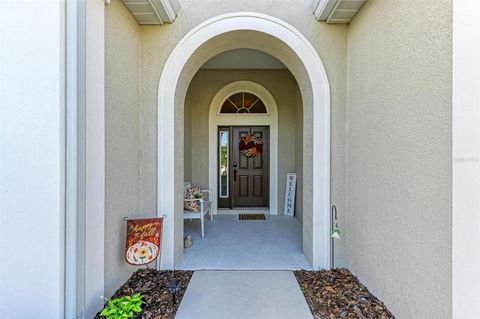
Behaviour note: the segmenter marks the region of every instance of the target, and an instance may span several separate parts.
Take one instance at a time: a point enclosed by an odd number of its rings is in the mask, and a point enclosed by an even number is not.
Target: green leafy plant
[[[107,300],[107,303],[104,309],[100,312],[100,316],[102,316],[108,319],[127,319],[132,318],[142,312],[142,304],[144,304],[143,297],[140,293],[137,293],[132,296],[126,296]]]

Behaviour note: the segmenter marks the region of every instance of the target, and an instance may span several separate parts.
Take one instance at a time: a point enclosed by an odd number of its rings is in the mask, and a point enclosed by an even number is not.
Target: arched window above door
[[[232,95],[225,100],[220,110],[220,114],[240,114],[244,113],[251,114],[268,114],[267,109],[263,101],[259,97],[254,94],[247,92],[240,92]]]

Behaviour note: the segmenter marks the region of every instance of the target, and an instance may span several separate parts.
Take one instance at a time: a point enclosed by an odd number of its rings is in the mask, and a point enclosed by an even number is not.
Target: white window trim
[[[236,88],[230,94],[230,95],[225,96],[220,102],[218,109],[217,115],[228,116],[236,116],[244,114],[244,115],[253,116],[266,116],[270,115],[270,113],[268,105],[267,105],[265,100],[256,93],[248,84],[245,85],[249,87],[244,89],[240,88]],[[266,113],[221,113],[221,111],[222,107],[226,100],[230,98],[232,96],[238,93],[249,93],[257,96],[264,104],[266,109]],[[250,81],[237,81],[240,82],[248,82]]]
[[[217,215],[218,200],[216,194],[218,194],[218,146],[217,144],[218,126],[268,126],[270,129],[269,139],[270,137],[269,194],[269,208],[270,214],[275,215],[278,213],[278,112],[277,105],[273,96],[262,86],[254,82],[248,81],[236,81],[225,86],[218,91],[212,100],[209,111],[209,188],[213,190],[212,211]],[[219,113],[224,102],[230,96],[240,92],[246,92],[254,94],[263,101],[267,109],[267,113],[259,114],[250,114],[246,113],[234,114]]]

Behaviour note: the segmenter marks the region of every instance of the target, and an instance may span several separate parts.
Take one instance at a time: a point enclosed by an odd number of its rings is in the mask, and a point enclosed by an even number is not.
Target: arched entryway
[[[277,58],[289,68],[299,84],[304,107],[305,136],[304,147],[304,193],[303,206],[304,212],[303,251],[313,268],[329,268],[329,215],[330,175],[330,97],[328,81],[324,67],[316,51],[304,36],[289,24],[270,16],[256,13],[230,13],[206,21],[190,31],[179,43],[171,54],[164,67],[159,83],[158,100],[157,211],[159,215],[166,214],[162,247],[161,268],[172,269],[181,256],[183,249],[182,205],[183,169],[182,164],[183,140],[181,120],[183,119],[183,104],[188,86],[197,69],[212,57],[224,51],[241,47],[248,47],[265,52]]]

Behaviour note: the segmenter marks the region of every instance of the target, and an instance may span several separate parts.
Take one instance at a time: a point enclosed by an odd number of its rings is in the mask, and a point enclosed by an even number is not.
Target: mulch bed
[[[159,271],[152,269],[140,269],[133,273],[128,281],[116,291],[112,298],[132,295],[139,291],[144,297],[145,304],[143,306],[143,310],[142,319],[173,319],[191,278],[193,273],[192,271]],[[173,304],[173,301],[166,287],[168,282],[171,277],[176,278],[180,280],[180,285],[176,297],[176,304]],[[97,315],[96,319],[104,318]]]
[[[310,271],[301,270],[294,272],[314,317],[318,319],[352,318],[365,319],[395,319],[394,315],[386,308],[385,304],[370,293],[348,269],[342,268],[332,270]]]

